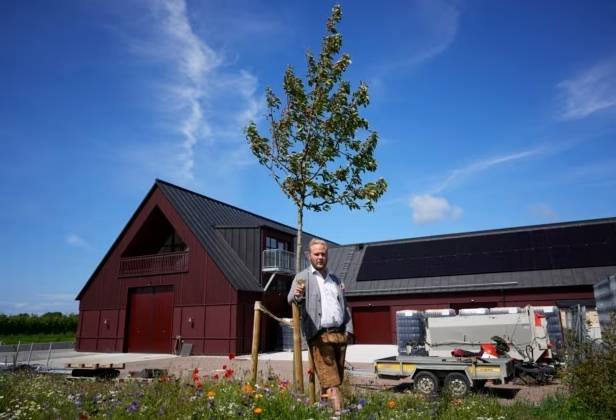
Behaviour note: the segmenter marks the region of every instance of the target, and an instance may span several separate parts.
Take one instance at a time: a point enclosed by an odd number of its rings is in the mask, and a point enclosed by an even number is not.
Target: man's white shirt
[[[339,294],[340,293],[339,286],[334,282],[328,272],[325,279],[320,272],[311,266],[312,273],[316,276],[319,287],[321,298],[321,328],[332,328],[341,326],[343,322],[343,311]]]

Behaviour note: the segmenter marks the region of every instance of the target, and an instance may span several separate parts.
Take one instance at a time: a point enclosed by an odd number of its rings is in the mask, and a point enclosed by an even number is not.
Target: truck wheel
[[[427,371],[421,371],[416,374],[413,379],[414,383],[414,389],[418,392],[426,396],[432,396],[437,394],[439,389],[439,381],[436,375],[431,372]]]
[[[469,391],[471,386],[467,378],[463,373],[454,372],[447,375],[444,381],[445,389],[449,392],[451,396],[458,398],[466,395]]]

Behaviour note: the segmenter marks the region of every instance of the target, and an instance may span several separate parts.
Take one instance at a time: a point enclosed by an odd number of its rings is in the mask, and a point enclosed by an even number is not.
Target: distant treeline
[[[37,334],[56,334],[75,333],[77,326],[77,314],[71,314],[66,315],[59,312],[50,312],[42,315],[28,314],[8,315],[0,314],[0,335]]]

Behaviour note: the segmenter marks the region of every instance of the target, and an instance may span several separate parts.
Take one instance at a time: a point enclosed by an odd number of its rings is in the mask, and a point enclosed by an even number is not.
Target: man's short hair
[[[324,240],[316,238],[312,238],[309,243],[308,246],[308,250],[310,250],[313,245],[324,245],[328,250],[328,245]]]

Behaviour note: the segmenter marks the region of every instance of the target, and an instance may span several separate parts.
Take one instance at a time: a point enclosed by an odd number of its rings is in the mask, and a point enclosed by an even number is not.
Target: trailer
[[[455,397],[460,397],[466,394],[472,389],[481,389],[488,380],[501,383],[506,383],[514,377],[514,364],[511,358],[499,358],[491,359],[424,356],[414,356],[400,355],[377,359],[374,363],[374,370],[377,377],[386,378],[408,378],[412,381],[416,391],[427,396],[436,395],[442,388]]]

